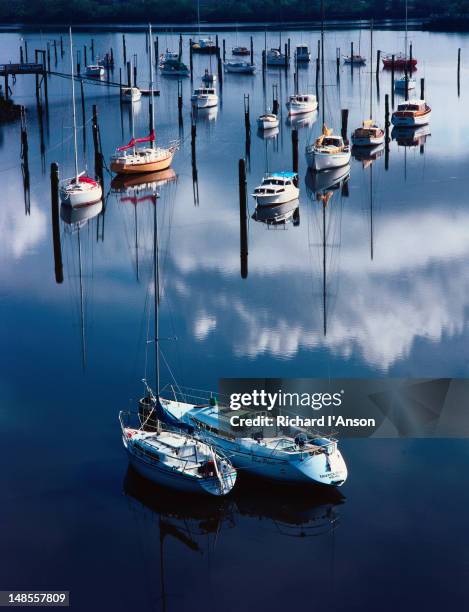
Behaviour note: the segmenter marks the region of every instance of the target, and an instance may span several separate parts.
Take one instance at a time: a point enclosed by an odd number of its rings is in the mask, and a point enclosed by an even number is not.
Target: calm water
[[[343,441],[351,476],[338,497],[260,489],[246,484],[226,502],[215,504],[189,501],[146,487],[130,473],[120,440],[116,414],[138,398],[145,369],[146,308],[151,300],[153,206],[140,191],[136,206],[130,199],[136,191],[114,193],[106,172],[106,211],[79,226],[60,221],[64,281],[55,283],[48,166],[57,160],[63,177],[72,173],[70,82],[56,76],[49,80],[49,118],[44,115],[42,132],[35,107],[34,77],[18,77],[13,98],[28,108],[30,204],[25,205],[21,168],[19,124],[1,126],[0,151],[3,200],[0,210],[1,243],[0,331],[3,348],[0,387],[1,459],[1,588],[69,589],[77,610],[187,610],[196,608],[273,610],[297,604],[310,608],[326,605],[334,610],[467,608],[468,532],[463,512],[469,501],[466,469],[469,451],[466,441]],[[277,228],[249,219],[248,279],[240,276],[237,163],[245,153],[243,94],[250,94],[252,132],[248,180],[249,194],[267,170],[291,170],[291,128],[286,119],[285,100],[293,88],[293,71],[268,70],[264,91],[261,76],[225,75],[219,112],[197,118],[198,201],[194,199],[191,164],[189,78],[184,81],[183,127],[178,126],[177,81],[158,77],[157,135],[161,142],[182,139],[174,164],[177,180],[161,186],[158,204],[163,292],[161,326],[169,340],[162,346],[168,363],[181,384],[212,389],[222,376],[466,376],[468,372],[469,220],[466,183],[469,157],[466,151],[469,37],[413,32],[411,36],[433,115],[430,128],[413,147],[391,141],[388,171],[383,155],[370,166],[354,159],[346,188],[335,190],[326,210],[326,300],[323,304],[323,212],[306,177],[304,148],[320,131],[320,120],[299,128],[301,203],[293,221]],[[358,48],[359,32],[331,31],[326,42],[326,120],[338,129],[341,107],[350,109],[349,132],[368,115],[369,69],[342,68],[337,87],[334,60],[336,47],[346,51],[352,38]],[[121,110],[116,89],[85,84],[86,146],[80,136],[80,163],[92,167],[91,105],[97,103],[105,158],[131,137],[129,108]],[[266,141],[257,135],[254,119],[270,104],[276,83],[283,115],[278,137]],[[94,38],[98,55],[113,47],[118,62],[113,75],[117,81],[121,55],[121,34],[77,34],[77,48]],[[139,84],[146,87],[145,35],[127,34],[128,55],[139,54]],[[390,92],[390,74],[380,72],[378,95],[374,82],[374,116],[384,123],[384,95]],[[377,31],[374,46],[386,52],[402,49],[403,33]],[[3,34],[0,43],[1,61],[18,60],[20,34]],[[136,134],[147,132],[147,102],[144,98],[135,109]],[[300,89],[315,91],[314,64],[300,70]],[[305,41],[315,50],[318,33],[290,33],[293,45]],[[55,35],[27,34],[30,53]],[[458,98],[456,68],[457,48],[462,47],[461,91]],[[209,66],[208,58],[194,56],[195,76]],[[160,35],[160,49],[177,47],[176,37]],[[264,33],[254,33],[257,64],[264,44]],[[227,33],[227,50],[249,39]],[[368,32],[361,33],[362,53],[368,53]],[[68,72],[67,56],[57,64],[57,71]],[[269,35],[269,47],[279,39]]]

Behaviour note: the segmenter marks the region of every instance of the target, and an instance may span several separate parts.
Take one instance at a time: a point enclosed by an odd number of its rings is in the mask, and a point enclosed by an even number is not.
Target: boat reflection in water
[[[365,167],[371,162],[375,161],[384,155],[385,148],[385,144],[384,142],[371,147],[359,146],[352,146],[352,155],[357,161],[361,161]]]
[[[424,145],[428,137],[431,136],[431,130],[429,125],[424,125],[419,127],[393,127],[391,134],[391,138],[396,141],[399,146],[409,147],[420,146]]]
[[[297,199],[283,204],[268,206],[256,206],[252,218],[254,220],[265,224],[269,227],[286,228],[288,223],[293,222],[293,226],[299,226],[300,222],[299,207],[299,200]]]
[[[302,128],[311,127],[316,121],[318,117],[318,111],[314,109],[314,111],[302,114],[288,116],[286,120],[286,125],[294,129],[298,129]]]
[[[169,168],[165,170],[157,172],[134,175],[118,175],[114,177],[111,183],[111,188],[114,193],[126,193],[130,191],[138,192],[139,191],[151,191],[166,184],[177,180],[177,176],[173,168]]]
[[[60,207],[60,218],[69,226],[71,226],[69,231],[74,231],[74,230],[84,226],[88,221],[100,214],[103,209],[103,203],[101,199],[99,201],[89,205],[80,207],[73,207],[63,202]]]
[[[209,122],[216,121],[218,114],[218,105],[206,108],[193,108],[193,114],[196,122]]]
[[[348,179],[350,174],[350,164],[327,171],[318,172],[308,169],[305,179],[306,188],[310,196],[315,196],[319,192],[330,190],[334,191],[342,188]]]
[[[257,136],[263,140],[272,140],[276,138],[279,134],[280,132],[279,126],[275,128],[270,128],[272,129],[265,130],[258,128],[257,132]]]
[[[274,527],[278,534],[293,537],[317,536],[327,534],[336,529],[339,524],[338,508],[345,503],[346,497],[337,489],[319,487],[309,490],[292,485],[279,488],[250,478],[245,473],[227,498],[213,497],[190,496],[172,491],[149,482],[140,476],[133,468],[129,467],[124,479],[124,492],[130,502],[143,514],[149,511],[155,515],[155,519],[165,522],[167,532],[181,540],[191,541],[189,548],[194,550],[200,547],[195,542],[197,537],[218,534],[224,529],[240,529],[240,537],[245,526],[241,518],[254,519],[258,531],[260,520],[267,527]]]

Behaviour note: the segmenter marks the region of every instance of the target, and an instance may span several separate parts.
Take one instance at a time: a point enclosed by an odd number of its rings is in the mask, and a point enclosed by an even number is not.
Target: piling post
[[[422,77],[420,80],[420,99],[423,100],[425,99],[425,79]]]
[[[95,52],[94,39],[91,39],[91,56],[93,63],[95,59]]]
[[[103,158],[100,145],[99,129],[97,109],[97,105],[93,103],[92,112],[92,120],[93,140],[95,160],[95,174],[102,187],[103,185]]]
[[[348,125],[348,120],[349,110],[347,109],[341,109],[341,134],[344,141],[346,144],[348,141],[347,135]]]
[[[298,129],[293,129],[291,133],[292,143],[292,171],[297,174],[299,166],[298,143]]]
[[[336,60],[336,77],[337,83],[340,79],[340,55],[337,55]]]
[[[253,36],[251,36],[250,39],[250,51],[251,65],[255,64],[254,63],[254,51],[253,40]]]
[[[248,160],[250,156],[251,133],[250,120],[250,101],[249,94],[244,94],[244,112],[245,134],[245,138],[246,156]]]
[[[290,60],[291,54],[291,40],[289,37],[287,43],[288,44],[287,51],[287,56]]]
[[[64,54],[63,36],[61,34],[60,39],[60,48],[61,58],[63,58]]]
[[[55,38],[53,42],[54,46],[54,62],[56,66],[58,61],[57,46],[57,42]]]
[[[182,109],[183,111],[183,92],[182,81],[178,79],[178,109],[179,125],[182,126],[183,120]]]
[[[273,91],[273,99],[272,110],[273,114],[277,115],[279,110],[278,93],[278,88],[276,84],[275,83],[272,87]]]
[[[127,56],[126,45],[126,41],[125,34],[123,34],[122,37],[123,56],[123,61],[125,65],[127,62]]]
[[[87,53],[87,47],[86,43],[83,47],[84,55],[84,63],[85,69],[88,64]]]
[[[224,38],[222,41],[222,48],[223,58],[223,62],[225,62],[226,58],[226,42]]]
[[[461,57],[461,48],[458,48],[457,65],[457,86],[458,98],[460,94],[460,77]]]
[[[191,157],[192,173],[193,189],[194,201],[195,207],[199,205],[198,177],[197,165],[196,152],[196,124],[193,113],[191,116]]]
[[[219,41],[218,34],[216,34],[215,40],[216,54],[218,58],[220,56],[220,52]]]
[[[316,64],[318,67],[320,63],[321,53],[321,43],[319,39],[317,42],[317,51]]]
[[[246,279],[248,275],[248,266],[247,262],[248,252],[247,215],[247,192],[246,169],[246,164],[245,159],[240,159],[238,163],[239,193],[240,221],[240,270],[242,279]]]
[[[47,69],[49,73],[51,69],[51,57],[50,48],[50,44],[48,41],[46,46],[47,52]]]
[[[384,123],[385,129],[385,170],[388,170],[389,164],[389,151],[390,137],[389,133],[390,123],[389,116],[390,112],[389,107],[389,94],[385,94],[385,119]]]
[[[76,67],[76,72],[79,76],[81,72],[81,55],[80,50],[77,50],[76,56],[77,54]]]
[[[23,53],[23,48],[20,44],[20,63],[22,64],[24,62]]]
[[[180,34],[179,37],[179,43],[178,54],[180,61],[182,57],[183,42],[182,35],[182,34]]]
[[[136,61],[133,66],[133,79],[134,87],[137,87],[137,68]]]
[[[189,59],[190,73],[191,83],[193,79],[193,42],[191,38],[189,41]]]
[[[23,182],[25,206],[25,214],[30,215],[30,183],[29,160],[29,151],[27,131],[25,106],[21,106],[21,155],[22,164]]]
[[[28,44],[26,39],[24,41],[25,59],[27,63],[28,61]]]
[[[391,92],[392,98],[391,100],[392,104],[392,108],[394,108],[394,90],[395,70],[395,55],[393,54],[391,58]]]
[[[377,76],[379,74],[381,57],[381,50],[377,50],[376,59],[376,72]]]
[[[154,42],[155,56],[155,62],[158,62],[159,54],[159,38],[157,35]]]
[[[220,90],[220,93],[223,87],[223,66],[222,61],[220,55],[218,55],[217,60],[218,77]]]
[[[60,237],[59,214],[59,167],[57,163],[53,162],[50,168],[51,200],[51,210],[52,224],[53,244],[54,256],[55,278],[57,283],[60,284],[63,282],[63,270],[61,248]]]
[[[266,52],[264,48],[262,51],[262,66],[263,76],[265,79],[266,61]]]
[[[127,82],[129,89],[132,85],[131,76],[131,65],[130,61],[127,61],[126,65],[127,71]]]
[[[288,69],[289,62],[288,47],[287,43],[285,43],[284,51],[285,59],[285,71],[289,70]]]

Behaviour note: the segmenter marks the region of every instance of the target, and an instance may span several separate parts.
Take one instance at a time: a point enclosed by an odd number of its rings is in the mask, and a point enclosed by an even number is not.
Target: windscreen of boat
[[[399,111],[417,111],[421,108],[418,105],[414,104],[400,104],[398,108]]]

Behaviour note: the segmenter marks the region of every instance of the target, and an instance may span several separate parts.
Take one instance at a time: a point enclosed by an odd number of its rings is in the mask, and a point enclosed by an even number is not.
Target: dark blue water
[[[469,448],[465,441],[344,440],[342,444],[351,475],[339,496],[263,488],[248,482],[222,504],[183,499],[149,487],[127,472],[127,459],[121,446],[117,414],[138,399],[144,374],[148,307],[152,299],[153,204],[143,200],[135,205],[113,192],[106,172],[106,211],[78,227],[60,221],[64,282],[55,283],[48,164],[57,160],[63,177],[72,171],[70,83],[56,76],[49,80],[49,117],[43,116],[43,151],[34,95],[34,77],[19,77],[13,91],[16,102],[27,105],[31,185],[30,206],[25,206],[20,159],[19,124],[1,126],[0,155],[2,162],[0,333],[3,350],[0,382],[1,464],[1,589],[68,589],[76,610],[187,610],[196,608],[265,610],[325,606],[337,610],[436,610],[467,607],[468,533],[464,513],[468,501],[466,468]],[[184,83],[183,129],[177,125],[177,82],[158,78],[157,135],[161,142],[182,138],[174,164],[177,180],[160,187],[158,210],[162,288],[161,326],[164,337],[163,353],[180,384],[213,389],[220,377],[467,376],[469,223],[467,208],[467,72],[464,59],[469,52],[468,37],[414,32],[411,36],[433,115],[429,133],[411,148],[391,142],[388,171],[382,156],[369,167],[354,159],[347,190],[337,190],[328,206],[326,222],[326,308],[323,299],[323,256],[322,209],[305,184],[304,146],[318,134],[321,120],[300,130],[300,222],[274,228],[249,220],[248,279],[240,278],[237,160],[245,154],[243,94],[250,94],[252,131],[248,184],[249,193],[267,170],[291,170],[291,138],[283,104],[293,88],[292,72],[268,70],[265,91],[260,77],[226,76],[217,115],[197,118],[198,205],[194,205],[190,147],[189,80]],[[328,34],[326,72],[327,121],[339,128],[340,108],[350,108],[349,132],[369,113],[368,69],[341,70],[339,87],[335,75],[335,48],[347,49],[351,38],[358,44],[359,33],[338,31]],[[86,149],[79,159],[92,170],[91,105],[97,102],[105,157],[130,138],[129,108],[121,111],[115,89],[85,84]],[[254,120],[271,102],[273,84],[277,84],[283,114],[278,138],[267,142],[257,135]],[[139,81],[145,86],[145,35],[127,34],[128,53],[139,53]],[[375,32],[375,46],[388,52],[403,47],[403,33]],[[381,71],[379,98],[374,88],[375,116],[384,122],[384,95],[390,92],[390,75]],[[4,33],[0,46],[2,61],[16,60],[20,35]],[[121,63],[120,34],[93,35],[100,54],[112,46]],[[145,99],[136,110],[136,132],[145,133],[148,121]],[[313,65],[300,73],[301,88],[314,91]],[[307,42],[315,49],[317,33],[295,32],[291,43]],[[463,65],[459,98],[456,79],[457,47],[462,47]],[[44,47],[48,36],[28,34],[29,48]],[[176,37],[160,35],[160,49],[176,46]],[[263,33],[254,34],[257,62],[264,44]],[[195,57],[195,74],[202,74],[209,59]],[[90,44],[90,33],[76,34],[76,45]],[[249,42],[229,33],[226,47]],[[150,345],[146,372],[151,380],[153,369]],[[362,51],[368,53],[368,33],[361,33]],[[66,57],[56,67],[68,71]]]

